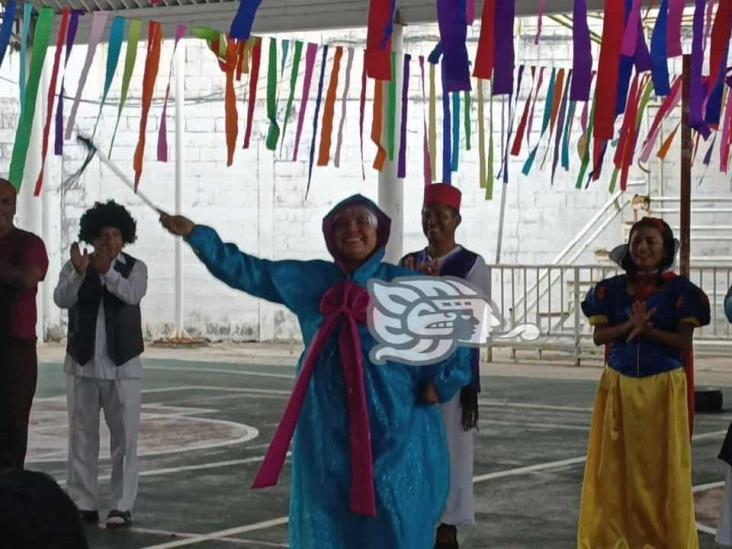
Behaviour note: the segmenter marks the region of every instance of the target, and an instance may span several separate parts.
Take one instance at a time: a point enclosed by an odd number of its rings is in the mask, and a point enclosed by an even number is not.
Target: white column
[[[184,173],[184,134],[185,130],[184,89],[186,43],[183,39],[178,45],[175,62],[175,203],[175,214],[181,214],[182,206],[182,188]],[[175,283],[175,330],[174,337],[184,337],[184,326],[183,269],[182,248],[183,244],[181,238],[176,238],[175,243],[174,279]]]
[[[401,113],[401,90],[403,78],[403,68],[401,56],[396,56],[395,78],[397,91],[397,102],[395,122],[396,142],[394,154],[394,161],[387,160],[382,170],[379,174],[378,185],[378,205],[391,219],[391,232],[389,241],[386,248],[385,261],[394,263],[398,262],[403,254],[403,246],[404,188],[403,181],[397,178],[398,157]],[[392,37],[392,49],[399,54],[403,52],[403,25],[395,22]],[[382,143],[385,143],[388,134],[387,119],[388,100],[384,100]]]

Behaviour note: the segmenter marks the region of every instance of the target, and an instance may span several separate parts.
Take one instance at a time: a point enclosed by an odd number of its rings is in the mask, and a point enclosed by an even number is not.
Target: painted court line
[[[145,549],[166,549],[196,544],[204,541],[217,540],[222,537],[255,531],[285,524],[288,522],[288,517],[280,517],[278,518],[260,522],[244,526],[231,528],[203,535],[199,535],[191,538],[150,546]]]
[[[506,400],[488,399],[480,399],[479,402],[481,405],[493,407],[505,407],[529,409],[548,410],[582,412],[593,412],[593,407],[582,407],[558,405],[539,404],[511,402]]]
[[[187,532],[173,531],[169,531],[156,529],[140,528],[134,527],[129,530],[138,533],[183,538],[193,538],[201,535]],[[233,544],[255,544],[268,547],[288,547],[287,544],[243,538],[222,537],[216,539],[216,541],[229,542]]]
[[[202,373],[215,373],[232,375],[237,376],[245,376],[262,377],[286,379],[294,382],[295,377],[294,374],[281,374],[265,372],[256,372],[244,370],[231,370],[221,369],[199,368],[173,368],[169,367],[144,365],[146,370],[157,370],[173,372]]]

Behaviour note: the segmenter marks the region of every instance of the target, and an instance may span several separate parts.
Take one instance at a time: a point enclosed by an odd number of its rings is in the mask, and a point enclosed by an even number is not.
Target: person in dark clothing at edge
[[[29,415],[37,381],[36,328],[37,317],[36,296],[38,285],[45,277],[48,266],[48,259],[44,243],[38,236],[15,227],[14,218],[16,213],[17,189],[6,179],[0,177],[0,470],[23,470],[27,447]]]

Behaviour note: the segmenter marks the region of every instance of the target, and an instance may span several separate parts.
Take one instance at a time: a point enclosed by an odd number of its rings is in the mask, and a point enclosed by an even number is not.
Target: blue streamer
[[[12,33],[12,29],[14,22],[17,5],[17,0],[10,0],[6,6],[2,26],[0,30],[0,66],[2,65]]]
[[[256,14],[262,0],[240,0],[239,6],[230,28],[230,37],[239,40],[245,40],[250,38],[253,24]]]
[[[652,34],[651,43],[651,58],[653,65],[652,72],[652,76],[655,92],[657,96],[667,96],[670,92],[670,85],[667,58],[668,7],[668,0],[662,0],[659,10],[655,27]]]
[[[319,78],[318,91],[316,101],[315,112],[313,120],[313,132],[309,158],[308,181],[306,191],[306,199],[308,194],[311,181],[316,143],[319,114],[322,96],[327,59],[328,47],[326,44],[323,48],[323,53],[321,63],[321,68]]]
[[[460,92],[452,92],[452,142],[451,165],[451,170],[454,172],[458,171],[460,142],[460,133],[461,119],[460,115],[461,109],[461,103]]]

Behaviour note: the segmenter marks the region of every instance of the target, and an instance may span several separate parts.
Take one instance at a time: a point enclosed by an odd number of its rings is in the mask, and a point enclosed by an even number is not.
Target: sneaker
[[[86,523],[95,523],[95,524],[99,522],[99,515],[98,511],[88,510],[80,510],[79,512],[82,521]]]
[[[108,528],[125,527],[130,526],[132,522],[131,515],[130,511],[121,511],[116,509],[110,511],[107,516],[106,521],[106,527]]]

